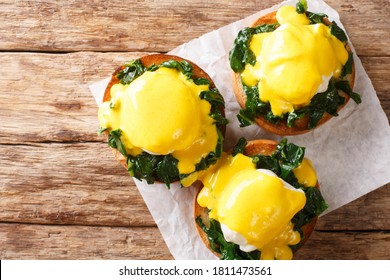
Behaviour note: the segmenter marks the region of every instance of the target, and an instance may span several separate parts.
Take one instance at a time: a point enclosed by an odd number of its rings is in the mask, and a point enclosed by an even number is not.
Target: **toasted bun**
[[[296,120],[293,127],[288,127],[286,121],[280,121],[275,124],[269,122],[262,116],[260,116],[255,119],[255,121],[259,126],[272,133],[280,135],[296,135],[305,133],[311,131],[307,127],[309,120],[307,116]],[[234,93],[237,101],[241,107],[241,108],[245,108],[246,99],[246,95],[243,89],[241,78],[241,74],[239,73],[232,72],[232,80]],[[251,27],[253,27],[264,24],[271,24],[277,22],[276,17],[276,11],[265,15],[261,17],[254,22]],[[352,89],[353,89],[355,76],[355,66],[353,62],[352,67],[352,73],[347,76],[349,82]],[[323,124],[333,117],[326,112],[317,125],[316,128]],[[338,111],[339,111],[346,105],[350,98],[347,94],[342,95],[345,99],[343,104],[339,106]],[[330,23],[327,18],[324,18],[324,20],[328,25],[332,23]],[[348,52],[350,49],[349,45],[347,45]]]
[[[245,148],[244,154],[248,156],[252,156],[260,154],[268,156],[272,154],[276,149],[278,143],[272,140],[253,140],[248,142]],[[200,206],[197,202],[197,194],[194,200],[194,217],[200,216],[206,226],[210,226],[209,225],[208,209]],[[302,227],[302,232],[304,236],[303,240],[301,241],[301,245],[303,245],[309,237],[313,231],[317,221],[317,217],[308,224]],[[206,234],[198,225],[199,224],[195,223],[197,231],[201,239],[207,248],[219,258],[221,256],[213,250],[212,250]],[[197,187],[199,192],[203,186],[200,183]],[[319,185],[317,181],[316,187],[319,188]]]
[[[210,81],[210,88],[216,88],[212,80],[207,73],[198,66],[192,62],[177,56],[170,55],[164,54],[150,54],[152,55],[147,55],[140,58],[140,60],[145,67],[148,67],[154,64],[158,65],[165,61],[174,60],[180,62],[186,60],[193,68],[193,78],[205,78]],[[116,77],[117,73],[119,73],[125,66],[121,66],[115,70],[115,71],[112,75],[111,79],[106,88],[104,93],[103,102],[111,100],[111,96],[110,92],[112,86],[120,82]],[[116,149],[112,148],[113,153],[116,158],[124,167],[127,171],[127,162],[126,164],[127,159]],[[108,132],[106,132],[106,136],[108,136]],[[224,133],[224,130],[221,132]]]

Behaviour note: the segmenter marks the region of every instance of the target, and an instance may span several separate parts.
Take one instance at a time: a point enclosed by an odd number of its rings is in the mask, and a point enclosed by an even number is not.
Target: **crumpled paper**
[[[356,74],[354,91],[360,93],[363,102],[357,106],[351,99],[337,117],[332,119],[317,129],[304,135],[287,137],[290,141],[302,146],[306,147],[306,156],[312,160],[316,170],[323,194],[329,206],[327,213],[344,205],[371,191],[384,185],[390,181],[390,131],[387,118],[380,104],[375,91],[358,57],[354,55]],[[283,5],[296,5],[296,0],[284,2],[197,38],[176,48],[169,53],[191,60],[205,70],[210,76],[225,99],[226,107],[226,116],[229,121],[226,132],[225,149],[231,148],[242,135],[248,140],[262,138],[280,140],[281,137],[268,133],[255,125],[240,129],[236,115],[240,109],[234,97],[232,89],[230,68],[228,58],[228,54],[235,38],[242,28],[249,25],[256,19],[261,16],[277,9]],[[216,259],[214,255],[208,251],[198,236],[195,227],[193,213],[194,187],[182,188],[175,182],[168,191],[164,184],[158,184],[149,185],[145,182],[134,180],[170,251],[175,259]],[[338,13],[323,1],[308,1],[309,11],[325,13],[341,27],[345,30],[339,19]],[[101,104],[104,91],[109,78],[89,86],[98,105]]]

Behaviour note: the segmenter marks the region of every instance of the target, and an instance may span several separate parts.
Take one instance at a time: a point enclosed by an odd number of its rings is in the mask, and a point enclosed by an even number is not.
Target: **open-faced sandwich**
[[[242,138],[230,154],[224,153],[220,160],[201,175],[200,179],[203,184],[194,202],[194,215],[198,232],[202,240],[211,251],[222,259],[292,259],[294,253],[307,239],[313,230],[318,216],[326,209],[327,205],[320,192],[316,174],[311,161],[304,156],[305,148],[289,143],[284,139],[279,143],[269,140],[255,140],[247,142]]]
[[[133,177],[152,183],[156,181],[163,182],[168,186],[175,181],[180,181],[183,186],[190,186],[197,178],[198,171],[203,170],[215,163],[222,153],[223,139],[223,134],[227,121],[224,116],[224,101],[210,77],[203,70],[193,63],[176,56],[161,54],[152,54],[132,61],[118,68],[114,73],[105,91],[103,103],[99,109],[100,133],[105,133],[117,159],[121,162]]]
[[[331,22],[326,14],[318,14],[307,11],[307,5],[306,0],[300,0],[295,7],[291,6],[283,6],[276,11],[265,15],[256,20],[251,27],[247,27],[240,31],[229,54],[230,64],[233,71],[233,87],[236,98],[241,107],[238,117],[241,126],[246,126],[255,122],[261,127],[273,133],[281,135],[292,135],[305,133],[319,126],[327,121],[333,116],[337,116],[339,112],[351,98],[357,103],[361,102],[360,96],[353,91],[355,72],[353,57],[345,32],[333,21]]]

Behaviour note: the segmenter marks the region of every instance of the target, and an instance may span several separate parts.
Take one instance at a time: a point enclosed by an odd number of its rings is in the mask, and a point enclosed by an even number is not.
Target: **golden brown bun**
[[[272,154],[276,149],[278,143],[272,140],[253,140],[248,142],[245,148],[244,154],[248,156],[252,156],[260,154],[268,156]],[[200,216],[205,225],[209,227],[208,209],[200,206],[197,202],[197,194],[194,200],[194,217]],[[305,243],[313,231],[317,221],[317,217],[308,224],[302,227],[304,238],[301,242],[301,246]],[[218,257],[220,257],[220,255],[210,248],[210,244],[207,238],[207,234],[195,223],[197,231],[201,239],[208,249]],[[203,186],[201,184],[198,186],[198,194]],[[319,184],[317,181],[316,187],[319,188]]]
[[[170,55],[164,54],[150,54],[152,55],[147,55],[140,58],[140,60],[145,67],[148,67],[154,64],[158,65],[165,61],[174,60],[180,62],[186,60],[193,68],[193,77],[196,78],[201,78],[199,77],[205,78],[210,81],[210,88],[216,88],[212,80],[207,73],[198,66],[192,62],[177,56]],[[112,86],[120,82],[116,77],[116,74],[122,70],[125,66],[121,66],[115,70],[115,71],[112,75],[111,79],[106,88],[103,99],[103,102],[110,101],[111,97],[110,91]],[[127,167],[126,158],[116,149],[112,148],[113,153],[116,158],[124,167],[127,171]],[[106,132],[107,137],[109,132]],[[222,132],[224,135],[224,128]]]
[[[311,131],[307,127],[309,119],[307,116],[296,120],[293,127],[288,127],[286,121],[280,121],[276,124],[270,123],[262,116],[260,116],[255,119],[255,121],[259,126],[272,133],[280,135],[296,135],[305,133]],[[239,73],[232,72],[233,88],[235,95],[237,101],[241,107],[241,108],[245,108],[246,98],[245,92],[244,92],[241,80],[241,74]],[[252,27],[264,24],[271,24],[277,22],[276,17],[276,11],[265,15],[256,20],[252,25]],[[347,76],[349,82],[352,89],[354,85],[355,71],[355,67],[353,62],[352,67],[352,73]],[[326,112],[315,128],[317,128],[323,124],[333,117]],[[339,106],[338,111],[339,111],[346,105],[350,98],[347,94],[342,94],[345,99],[343,104]],[[324,20],[329,26],[330,22],[324,17]],[[349,44],[347,48],[348,52],[350,49]]]

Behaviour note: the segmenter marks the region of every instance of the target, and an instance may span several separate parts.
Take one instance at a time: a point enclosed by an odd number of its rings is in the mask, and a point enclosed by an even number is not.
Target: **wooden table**
[[[74,0],[58,2],[51,0],[18,1],[2,0],[0,6],[0,259],[172,259],[171,255],[132,180],[127,173],[115,160],[103,137],[98,137],[97,107],[88,88],[88,84],[109,76],[119,64],[151,52],[167,52],[177,46],[196,37],[278,3],[280,0],[246,1],[165,0],[159,1],[135,1],[131,5],[121,1],[90,1]],[[388,259],[390,255],[390,188],[386,185],[321,218],[312,237],[296,257],[300,259]],[[375,88],[388,117],[390,113],[390,21],[390,9],[388,1],[374,0],[343,1],[327,0],[328,4],[339,11],[342,21]]]

